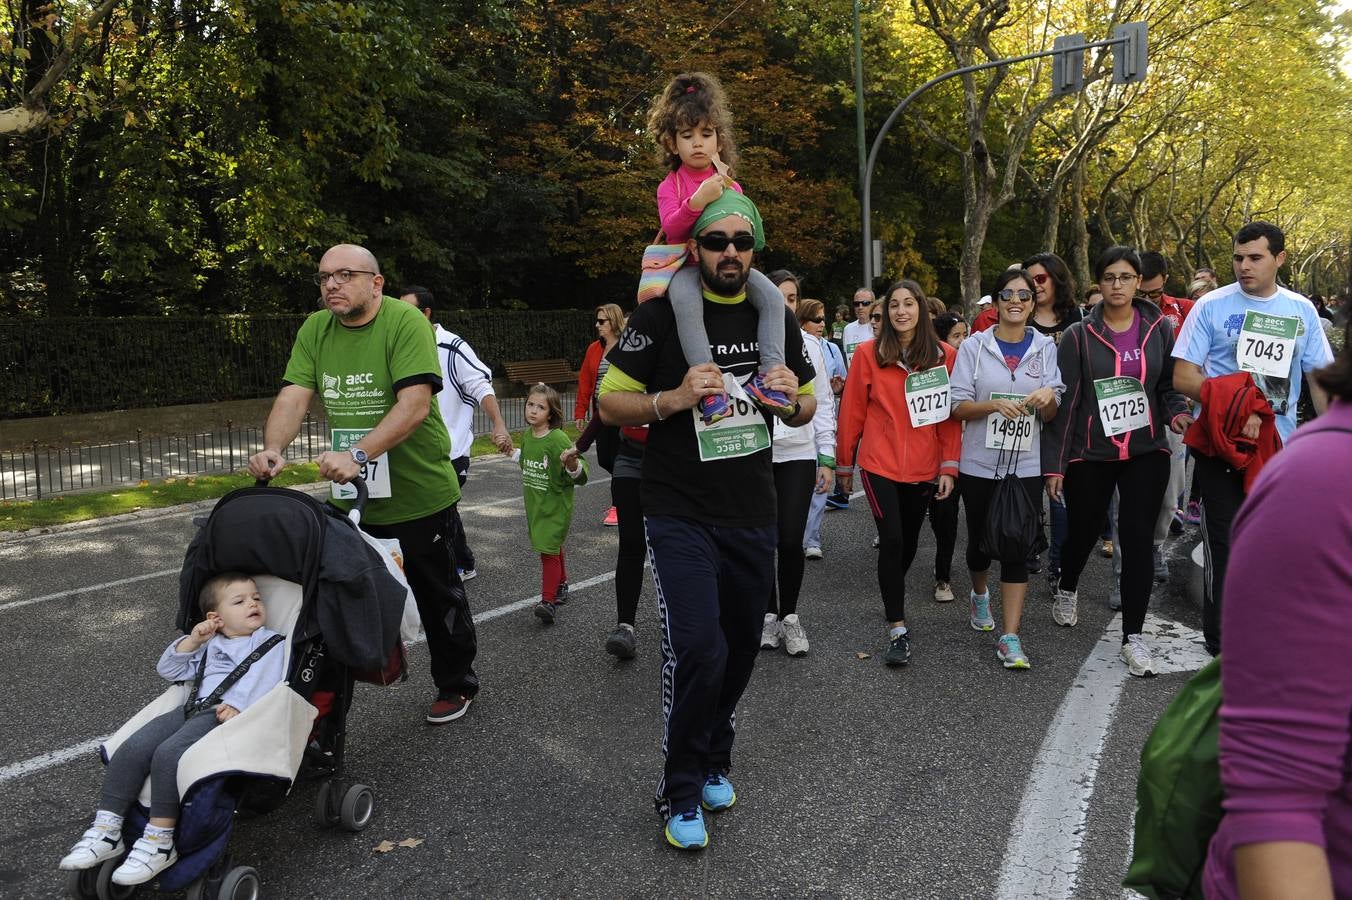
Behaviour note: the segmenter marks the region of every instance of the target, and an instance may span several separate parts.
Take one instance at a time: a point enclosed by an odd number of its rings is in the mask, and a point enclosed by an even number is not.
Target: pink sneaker
[[[603,519],[603,526],[614,527],[618,525],[618,516],[616,507],[612,506],[607,511]]]

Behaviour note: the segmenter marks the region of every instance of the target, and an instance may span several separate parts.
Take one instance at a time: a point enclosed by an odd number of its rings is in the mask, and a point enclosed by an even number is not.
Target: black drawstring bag
[[[1001,449],[997,459],[996,474],[997,485],[993,493],[980,545],[982,552],[996,560],[1006,561],[1024,560],[1033,554],[1042,552],[1048,545],[1040,520],[1039,498],[1032,497],[1016,474],[1018,449],[1009,450],[1009,462],[1002,477],[1000,473],[1006,450]]]

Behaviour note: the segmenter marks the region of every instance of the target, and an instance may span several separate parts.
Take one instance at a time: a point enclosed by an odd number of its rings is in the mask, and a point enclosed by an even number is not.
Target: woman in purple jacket
[[[1153,583],[1153,527],[1168,484],[1170,451],[1165,428],[1181,433],[1193,422],[1186,398],[1173,388],[1173,326],[1154,303],[1136,296],[1141,267],[1136,250],[1118,245],[1105,250],[1096,262],[1095,277],[1105,299],[1091,310],[1087,318],[1068,327],[1058,345],[1058,362],[1065,389],[1056,417],[1043,434],[1041,450],[1049,497],[1065,502],[1069,519],[1060,582],[1053,601],[1053,619],[1058,625],[1073,626],[1078,620],[1078,579],[1097,540],[1115,490],[1119,492],[1118,529],[1122,566],[1122,659],[1133,676],[1154,675],[1151,653],[1141,633]]]
[[[1220,714],[1220,760],[1225,814],[1211,844],[1203,880],[1209,898],[1297,898],[1315,900],[1352,895],[1352,659],[1346,637],[1352,614],[1352,490],[1345,466],[1352,457],[1352,345],[1345,344],[1331,365],[1312,374],[1332,399],[1325,415],[1296,431],[1289,443],[1265,467],[1233,522],[1222,629],[1222,704]]]

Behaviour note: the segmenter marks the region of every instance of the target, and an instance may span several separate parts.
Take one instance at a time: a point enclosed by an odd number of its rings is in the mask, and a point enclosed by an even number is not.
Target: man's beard
[[[725,260],[719,256],[714,268],[709,268],[702,257],[699,264],[701,278],[705,287],[714,293],[726,297],[734,297],[742,293],[749,276],[749,268],[743,268],[739,259],[734,261],[738,269],[734,273],[730,266],[720,274],[717,269]]]

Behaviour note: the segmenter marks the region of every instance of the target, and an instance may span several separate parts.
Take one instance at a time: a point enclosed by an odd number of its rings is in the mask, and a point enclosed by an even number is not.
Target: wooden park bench
[[[578,379],[578,373],[570,368],[566,360],[561,358],[507,362],[503,364],[508,380],[528,386],[541,382],[551,385],[575,383]]]

